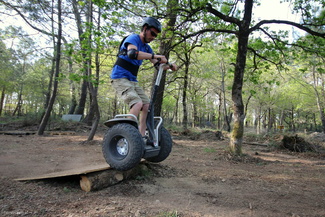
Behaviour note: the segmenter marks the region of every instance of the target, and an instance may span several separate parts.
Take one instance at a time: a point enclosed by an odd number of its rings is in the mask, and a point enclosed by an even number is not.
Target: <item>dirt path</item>
[[[74,135],[38,136],[34,135],[22,136],[0,135],[0,216],[176,216],[304,216],[325,216],[325,158],[297,154],[293,155],[288,152],[271,151],[264,147],[244,145],[244,152],[250,154],[245,158],[239,161],[228,156],[225,151],[227,147],[228,140],[218,141],[206,140],[194,141],[175,137],[173,150],[168,160],[156,165],[149,165],[151,173],[96,192],[83,192],[79,186],[79,180],[60,179],[26,182],[12,181],[16,178],[37,175],[93,164],[101,164],[106,161],[102,158],[101,147],[102,135],[98,135],[92,143],[85,144],[86,135]]]

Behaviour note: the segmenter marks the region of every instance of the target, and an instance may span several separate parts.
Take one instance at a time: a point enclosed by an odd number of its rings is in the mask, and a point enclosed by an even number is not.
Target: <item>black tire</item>
[[[120,123],[122,124],[117,124],[110,128],[108,130],[104,138],[102,149],[104,157],[107,163],[113,168],[120,171],[125,171],[133,168],[140,162],[144,152],[144,142],[140,133],[137,128],[129,124],[125,123]]]
[[[160,132],[160,139],[159,141],[160,151],[158,155],[154,157],[148,158],[145,159],[148,161],[157,163],[163,161],[168,157],[172,150],[172,144],[173,144],[171,136],[167,130],[163,127],[161,127]]]

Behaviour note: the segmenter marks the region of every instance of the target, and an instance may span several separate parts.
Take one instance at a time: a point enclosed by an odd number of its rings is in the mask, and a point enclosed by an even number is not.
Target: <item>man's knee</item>
[[[142,109],[142,111],[148,111],[149,107],[149,104],[143,104]]]
[[[143,103],[141,102],[137,102],[133,104],[130,106],[130,109],[139,110],[140,111],[143,106]]]

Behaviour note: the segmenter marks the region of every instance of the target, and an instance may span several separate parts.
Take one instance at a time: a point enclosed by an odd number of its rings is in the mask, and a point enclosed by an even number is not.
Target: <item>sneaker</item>
[[[144,136],[141,138],[143,138],[145,145],[149,146],[153,146],[153,144],[154,146],[153,141],[150,140],[148,136]]]

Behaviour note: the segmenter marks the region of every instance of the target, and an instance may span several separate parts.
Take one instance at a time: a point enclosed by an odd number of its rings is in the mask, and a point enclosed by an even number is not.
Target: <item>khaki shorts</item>
[[[114,89],[115,89],[118,96],[119,97],[127,104],[128,104],[130,108],[136,103],[141,102],[144,104],[149,104],[150,102],[149,98],[148,97],[145,93],[143,89],[138,85],[138,82],[129,81],[129,80],[125,78],[120,78],[122,79],[112,79],[112,85]]]

